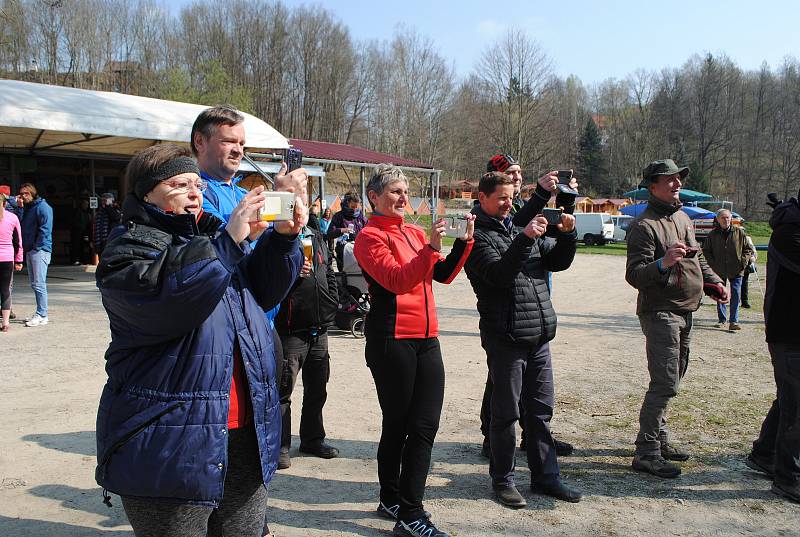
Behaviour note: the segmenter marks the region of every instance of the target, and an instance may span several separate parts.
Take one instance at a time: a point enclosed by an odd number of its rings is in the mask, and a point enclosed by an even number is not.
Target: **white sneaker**
[[[47,325],[49,321],[47,317],[43,317],[37,314],[35,314],[30,320],[26,321],[25,326],[28,327],[34,327],[38,326]]]

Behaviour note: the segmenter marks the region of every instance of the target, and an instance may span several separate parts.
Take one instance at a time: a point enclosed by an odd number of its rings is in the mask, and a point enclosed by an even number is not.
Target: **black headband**
[[[143,199],[147,193],[151,191],[156,185],[162,181],[184,173],[193,173],[199,175],[200,173],[197,163],[192,157],[186,156],[181,156],[172,159],[159,166],[152,176],[138,180],[134,186],[134,192],[139,199]]]

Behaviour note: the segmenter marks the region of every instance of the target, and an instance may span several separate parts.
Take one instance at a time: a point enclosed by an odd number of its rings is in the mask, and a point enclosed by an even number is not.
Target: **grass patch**
[[[766,238],[767,242],[772,232],[768,222],[764,221],[754,221],[750,222],[747,222],[743,225],[748,234],[752,236],[755,239],[756,236]]]
[[[577,246],[577,253],[582,254],[599,254],[608,255],[627,256],[627,243],[612,243],[601,246],[587,246],[579,242]]]

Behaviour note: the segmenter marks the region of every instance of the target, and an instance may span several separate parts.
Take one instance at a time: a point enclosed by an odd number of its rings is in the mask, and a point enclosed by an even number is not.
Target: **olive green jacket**
[[[686,313],[695,311],[699,308],[704,283],[721,283],[720,279],[710,268],[700,252],[694,258],[685,258],[663,272],[659,270],[658,260],[664,257],[669,246],[680,241],[691,247],[698,248],[691,222],[687,214],[680,210],[681,204],[670,205],[651,196],[646,209],[632,222],[627,235],[627,250],[626,281],[639,291],[637,303],[637,315],[659,311]]]
[[[708,235],[704,242],[703,251],[705,257],[712,270],[722,278],[731,279],[743,275],[753,253],[753,249],[748,243],[745,231],[740,227],[732,225],[727,232],[716,226]]]

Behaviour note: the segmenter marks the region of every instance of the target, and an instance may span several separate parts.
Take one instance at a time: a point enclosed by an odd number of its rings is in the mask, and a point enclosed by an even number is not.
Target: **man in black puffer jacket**
[[[282,303],[275,322],[283,347],[283,367],[279,386],[282,417],[282,432],[279,462],[279,469],[289,468],[290,464],[289,450],[291,441],[291,395],[301,368],[302,369],[304,394],[300,426],[300,451],[324,458],[336,458],[338,450],[324,442],[325,438],[322,410],[327,398],[326,386],[330,373],[330,358],[328,350],[327,328],[333,324],[338,304],[337,284],[330,262],[330,257],[325,238],[320,232],[305,226],[302,234],[303,240],[310,240],[312,245],[311,271],[307,260],[303,271]]]
[[[577,238],[573,215],[563,214],[558,225],[548,226],[543,216],[535,216],[519,233],[509,218],[514,193],[513,178],[500,172],[489,172],[482,177],[479,186],[479,206],[472,208],[476,218],[473,250],[464,268],[477,297],[482,345],[486,351],[493,388],[491,399],[490,440],[491,447],[490,474],[497,499],[509,507],[521,508],[527,504],[514,485],[515,424],[520,417],[519,404],[521,399],[525,412],[528,459],[533,481],[532,490],[570,502],[578,502],[582,495],[561,482],[554,442],[549,426],[554,404],[554,391],[549,343],[556,333],[556,316],[547,289],[546,272],[566,270],[575,256]],[[545,234],[554,239],[545,241]]]

